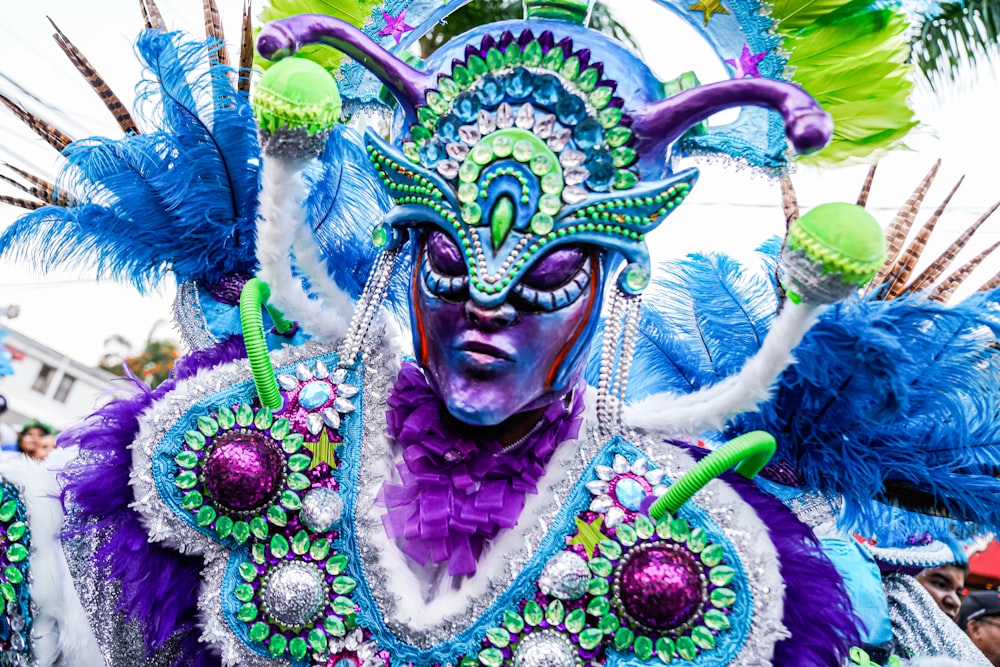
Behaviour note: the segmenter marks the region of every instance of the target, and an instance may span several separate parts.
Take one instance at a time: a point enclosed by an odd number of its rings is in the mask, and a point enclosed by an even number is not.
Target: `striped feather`
[[[886,232],[886,237],[888,246],[886,262],[869,285],[869,290],[881,287],[886,281],[907,237],[925,196],[931,185],[941,164],[941,160],[938,160],[911,195],[890,224]]]
[[[917,264],[937,223],[953,196],[964,180],[963,175],[928,220],[918,232],[914,240],[896,262],[890,273],[891,279],[884,293],[884,298],[891,299],[898,297],[906,290],[905,286]]]
[[[1000,287],[1000,271],[990,279],[990,280],[983,284],[977,291],[980,292],[987,292],[994,289]]]
[[[251,0],[246,0],[244,5],[238,77],[238,89],[241,93],[249,95],[250,85],[252,77],[252,69],[254,54],[254,48],[253,31],[251,15]]]
[[[876,164],[872,164],[868,172],[857,201],[857,206],[866,207],[877,166],[877,162]]]
[[[935,290],[931,297],[938,301],[946,302],[950,299],[954,292],[982,262],[1000,246],[1000,240],[981,252],[945,279]]]
[[[218,42],[219,46],[218,50],[212,53],[212,57],[213,61],[225,66],[229,66],[228,52],[226,46],[224,30],[220,14],[215,0],[203,0],[203,8],[205,24],[205,33],[207,38],[211,41]]]
[[[799,218],[800,212],[797,200],[797,196],[790,178],[786,176],[780,179],[780,183],[782,196],[782,206],[786,222],[786,233],[790,226],[794,222]]]
[[[979,227],[1000,207],[1000,202],[997,202],[972,225],[967,229],[926,269],[907,287],[907,291],[917,292],[928,288],[935,282],[954,261],[958,254],[965,246]]]
[[[140,0],[140,6],[145,23],[146,28],[157,30],[165,30],[166,26],[161,14],[156,4],[155,0]]]
[[[73,200],[64,190],[60,189],[54,184],[13,165],[1,162],[1,165],[11,170],[21,178],[42,190],[47,195],[40,198],[47,202],[62,206],[69,206],[73,205]]]
[[[4,195],[0,195],[0,203],[8,204],[16,207],[28,210],[35,210],[46,205],[44,202],[15,197]]]
[[[35,133],[60,152],[73,141],[69,136],[51,124],[25,109],[5,95],[0,94],[0,102],[10,110]]]
[[[51,203],[50,194],[45,189],[32,185],[27,185],[0,173],[0,181],[7,183],[17,189],[38,199],[44,203]]]
[[[78,70],[84,77],[113,116],[118,124],[125,133],[140,133],[129,112],[120,99],[110,88],[105,81],[92,66],[89,61],[50,18],[49,20],[56,32],[53,36],[59,46]]]

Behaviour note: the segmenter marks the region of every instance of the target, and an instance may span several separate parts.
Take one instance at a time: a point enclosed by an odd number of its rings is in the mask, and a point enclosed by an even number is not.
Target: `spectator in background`
[[[23,426],[18,438],[18,450],[30,457],[37,460],[44,460],[55,446],[55,437],[54,430],[49,426],[37,420],[33,420],[28,422]]]
[[[954,621],[957,621],[961,603],[960,593],[965,586],[965,581],[970,567],[966,564],[950,564],[922,570],[916,577],[920,584],[926,589],[940,609]]]
[[[976,646],[995,667],[1000,667],[1000,592],[993,590],[971,591],[962,602],[958,620],[960,626],[964,629],[971,640]]]
[[[0,422],[0,451],[9,452],[18,451],[17,443],[18,439],[18,435],[12,426],[5,422]],[[3,415],[8,409],[6,398],[0,394],[0,415]]]

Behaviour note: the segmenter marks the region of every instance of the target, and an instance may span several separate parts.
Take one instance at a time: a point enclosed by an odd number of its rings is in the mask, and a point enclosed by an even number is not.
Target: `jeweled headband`
[[[417,69],[400,61],[350,25],[323,15],[303,15],[267,24],[257,45],[264,57],[283,58],[307,43],[327,43],[363,61],[397,97],[405,130],[396,148],[370,132],[366,139],[369,155],[397,206],[375,237],[386,244],[398,242],[409,227],[433,225],[448,233],[465,254],[472,298],[487,306],[503,302],[509,290],[542,253],[565,243],[585,243],[617,251],[628,263],[618,278],[618,286],[627,293],[639,293],[648,281],[650,266],[644,238],[686,197],[698,174],[694,169],[672,175],[667,165],[670,145],[688,129],[722,109],[750,104],[775,109],[784,117],[789,141],[800,153],[819,149],[830,139],[830,118],[800,89],[784,82],[760,79],[733,80],[691,88],[662,100],[664,86],[635,55],[598,33],[561,21],[504,22],[475,29],[445,45]]]

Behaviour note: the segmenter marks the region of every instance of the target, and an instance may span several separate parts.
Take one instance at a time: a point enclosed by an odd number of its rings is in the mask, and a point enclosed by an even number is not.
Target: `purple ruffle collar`
[[[516,525],[528,493],[537,493],[537,484],[558,445],[579,435],[583,410],[583,391],[576,391],[566,400],[557,400],[545,409],[537,426],[513,448],[494,441],[474,439],[467,428],[448,414],[444,405],[428,385],[418,365],[405,362],[388,400],[388,433],[403,447],[403,461],[397,466],[402,484],[384,483],[379,497],[387,510],[382,520],[389,538],[400,539],[403,552],[421,564],[447,562],[450,576],[473,575],[486,541]]]

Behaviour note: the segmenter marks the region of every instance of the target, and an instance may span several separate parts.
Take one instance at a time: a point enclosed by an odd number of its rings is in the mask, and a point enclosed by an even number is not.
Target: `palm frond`
[[[949,2],[940,4],[940,11],[923,23],[919,32],[912,39],[912,59],[933,88],[944,82],[955,79],[962,67],[982,59],[996,58],[998,53],[996,46],[1000,40],[1000,0],[968,0],[964,2]]]

